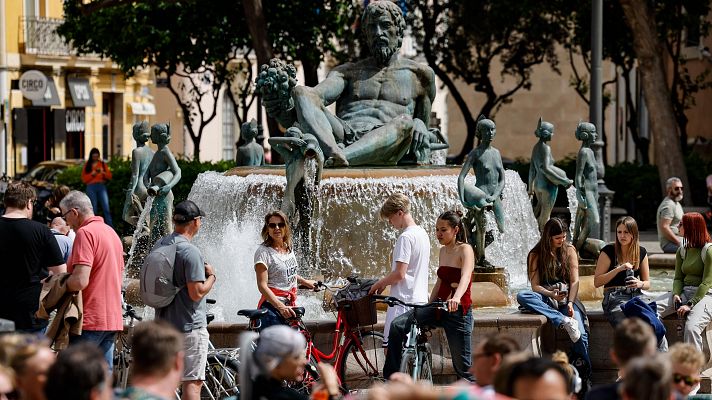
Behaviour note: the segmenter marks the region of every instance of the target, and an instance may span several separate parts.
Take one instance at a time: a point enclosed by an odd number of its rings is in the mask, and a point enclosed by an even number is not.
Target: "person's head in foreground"
[[[108,400],[112,398],[111,384],[107,366],[102,353],[94,343],[86,342],[70,346],[59,354],[56,361],[49,370],[45,389],[45,393],[48,400],[64,400],[68,399],[79,400]]]
[[[496,388],[498,393],[520,400],[571,400],[571,392],[570,377],[560,364],[549,359],[531,356],[522,360],[517,360],[500,369],[497,380],[498,384]],[[504,378],[500,381],[500,375]],[[499,383],[504,384],[501,388]]]
[[[613,345],[610,351],[611,358],[616,365],[622,370],[631,359],[642,356],[650,356],[656,354],[656,346],[657,342],[651,326],[644,322],[638,318],[626,318],[617,326],[614,332]],[[620,376],[624,376],[624,370]]]
[[[130,369],[132,386],[155,388],[154,393],[169,398],[180,382],[183,375],[184,361],[184,336],[179,332],[168,322],[159,320],[139,323],[134,329],[132,339],[132,364]]]
[[[476,379],[478,386],[488,386],[493,384],[494,377],[506,356],[521,351],[520,347],[518,343],[512,336],[505,334],[496,334],[488,337],[476,346],[472,355],[472,365],[469,371]]]
[[[625,374],[627,378],[623,380],[623,384],[620,387],[622,400],[669,400],[671,397],[671,379],[672,377],[670,363],[666,354],[657,354],[652,356],[638,357],[629,361],[625,368]]]
[[[19,394],[22,399],[36,400],[42,400],[46,398],[43,391],[47,380],[48,371],[56,359],[55,353],[49,348],[49,343],[43,336],[39,337],[35,335],[26,334],[17,336],[17,341],[11,357],[10,367],[14,370],[16,387]]]
[[[683,396],[687,396],[698,390],[701,378],[700,372],[705,362],[703,353],[698,350],[694,344],[680,342],[671,346],[668,353],[670,360],[672,372],[672,386],[675,391]]]
[[[241,338],[241,357],[240,386],[241,398],[252,399],[253,382],[258,378],[273,379],[277,381],[288,380],[292,381],[301,379],[304,374],[304,369],[307,362],[305,352],[306,342],[304,336],[297,331],[285,325],[274,325],[262,330],[259,335],[251,332],[243,334]]]

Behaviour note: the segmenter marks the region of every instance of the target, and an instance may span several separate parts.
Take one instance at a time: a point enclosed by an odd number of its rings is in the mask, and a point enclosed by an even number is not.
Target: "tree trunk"
[[[634,39],[634,47],[639,65],[646,104],[649,110],[651,133],[655,140],[655,162],[658,167],[662,192],[665,193],[665,182],[669,177],[676,176],[680,178],[684,187],[684,204],[689,204],[691,197],[690,187],[677,133],[677,125],[674,115],[669,91],[666,84],[665,74],[662,57],[662,49],[660,45],[656,30],[655,16],[649,8],[646,0],[620,0],[625,16],[626,22],[630,28]]]
[[[243,6],[245,14],[246,20],[250,22],[248,26],[252,39],[258,64],[258,66],[269,63],[269,61],[273,56],[273,50],[268,36],[267,25],[262,6],[262,0],[242,0]],[[282,136],[278,123],[272,118],[267,117],[267,125],[270,136]]]
[[[271,42],[268,38],[267,24],[265,18],[262,5],[262,0],[243,0],[242,2],[246,20],[251,22],[248,25],[256,55],[257,60],[259,65],[267,64],[272,57],[273,53]]]
[[[301,60],[305,79],[304,84],[306,86],[311,86],[311,87],[315,86],[319,83],[318,80],[318,69],[319,65],[318,63],[314,63],[306,57],[302,57]]]

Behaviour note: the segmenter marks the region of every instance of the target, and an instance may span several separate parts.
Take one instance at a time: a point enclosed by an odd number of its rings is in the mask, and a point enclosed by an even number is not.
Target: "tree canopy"
[[[534,66],[547,62],[556,70],[559,61],[555,51],[556,44],[566,41],[571,28],[570,14],[567,0],[556,0],[543,2],[530,0],[459,1],[451,0],[432,2],[425,0],[412,0],[408,6],[415,14],[412,18],[415,36],[429,65],[448,88],[464,117],[467,128],[467,138],[462,150],[454,161],[461,162],[474,145],[476,121],[475,116],[481,114],[492,118],[502,105],[511,102],[514,94],[520,90],[529,90],[532,84],[531,75]],[[454,83],[455,78],[469,84],[471,89],[486,96],[485,102],[476,113],[471,112]],[[498,91],[493,82],[498,79],[506,84]]]

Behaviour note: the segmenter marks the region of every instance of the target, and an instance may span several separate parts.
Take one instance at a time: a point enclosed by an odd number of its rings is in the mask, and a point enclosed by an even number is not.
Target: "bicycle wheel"
[[[113,387],[117,387],[123,389],[127,388],[131,357],[130,352],[131,350],[125,337],[122,334],[118,341],[118,345],[116,348],[114,357],[113,376],[114,383]]]
[[[345,389],[350,391],[355,390],[366,389],[373,385],[375,382],[383,380],[381,375],[385,361],[385,352],[383,346],[383,334],[371,331],[362,335],[360,341],[356,340],[352,340],[346,345],[339,370],[339,376]]]
[[[206,367],[206,374],[204,383],[201,389],[201,399],[217,400],[232,396],[239,396],[239,361],[220,355],[209,355]]]
[[[421,364],[419,370],[419,380],[424,381],[428,383],[432,383],[432,354],[430,351],[429,347],[425,350],[420,350],[420,362]]]
[[[403,353],[400,369],[399,371],[406,374],[411,377],[414,381],[418,380],[419,376],[419,366],[416,359],[416,355],[415,350],[411,349],[406,349]]]

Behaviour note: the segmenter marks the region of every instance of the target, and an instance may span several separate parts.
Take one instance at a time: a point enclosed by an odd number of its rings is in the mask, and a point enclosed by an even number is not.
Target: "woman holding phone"
[[[528,275],[531,285],[531,290],[525,290],[518,293],[517,298],[520,307],[531,312],[543,315],[557,328],[565,329],[573,344],[572,349],[576,356],[583,360],[584,366],[579,371],[585,382],[588,378],[591,370],[591,364],[588,352],[588,334],[584,325],[585,309],[577,297],[579,286],[578,255],[573,245],[566,241],[567,226],[560,218],[551,218],[544,226],[541,238],[528,255]]]
[[[620,307],[630,299],[643,295],[642,290],[650,289],[649,267],[646,249],[639,244],[639,233],[636,221],[631,216],[625,216],[618,219],[616,223],[616,239],[615,243],[607,245],[602,249],[596,264],[594,283],[596,287],[604,286],[604,298],[602,304],[603,311],[610,324],[615,327],[626,317]]]

